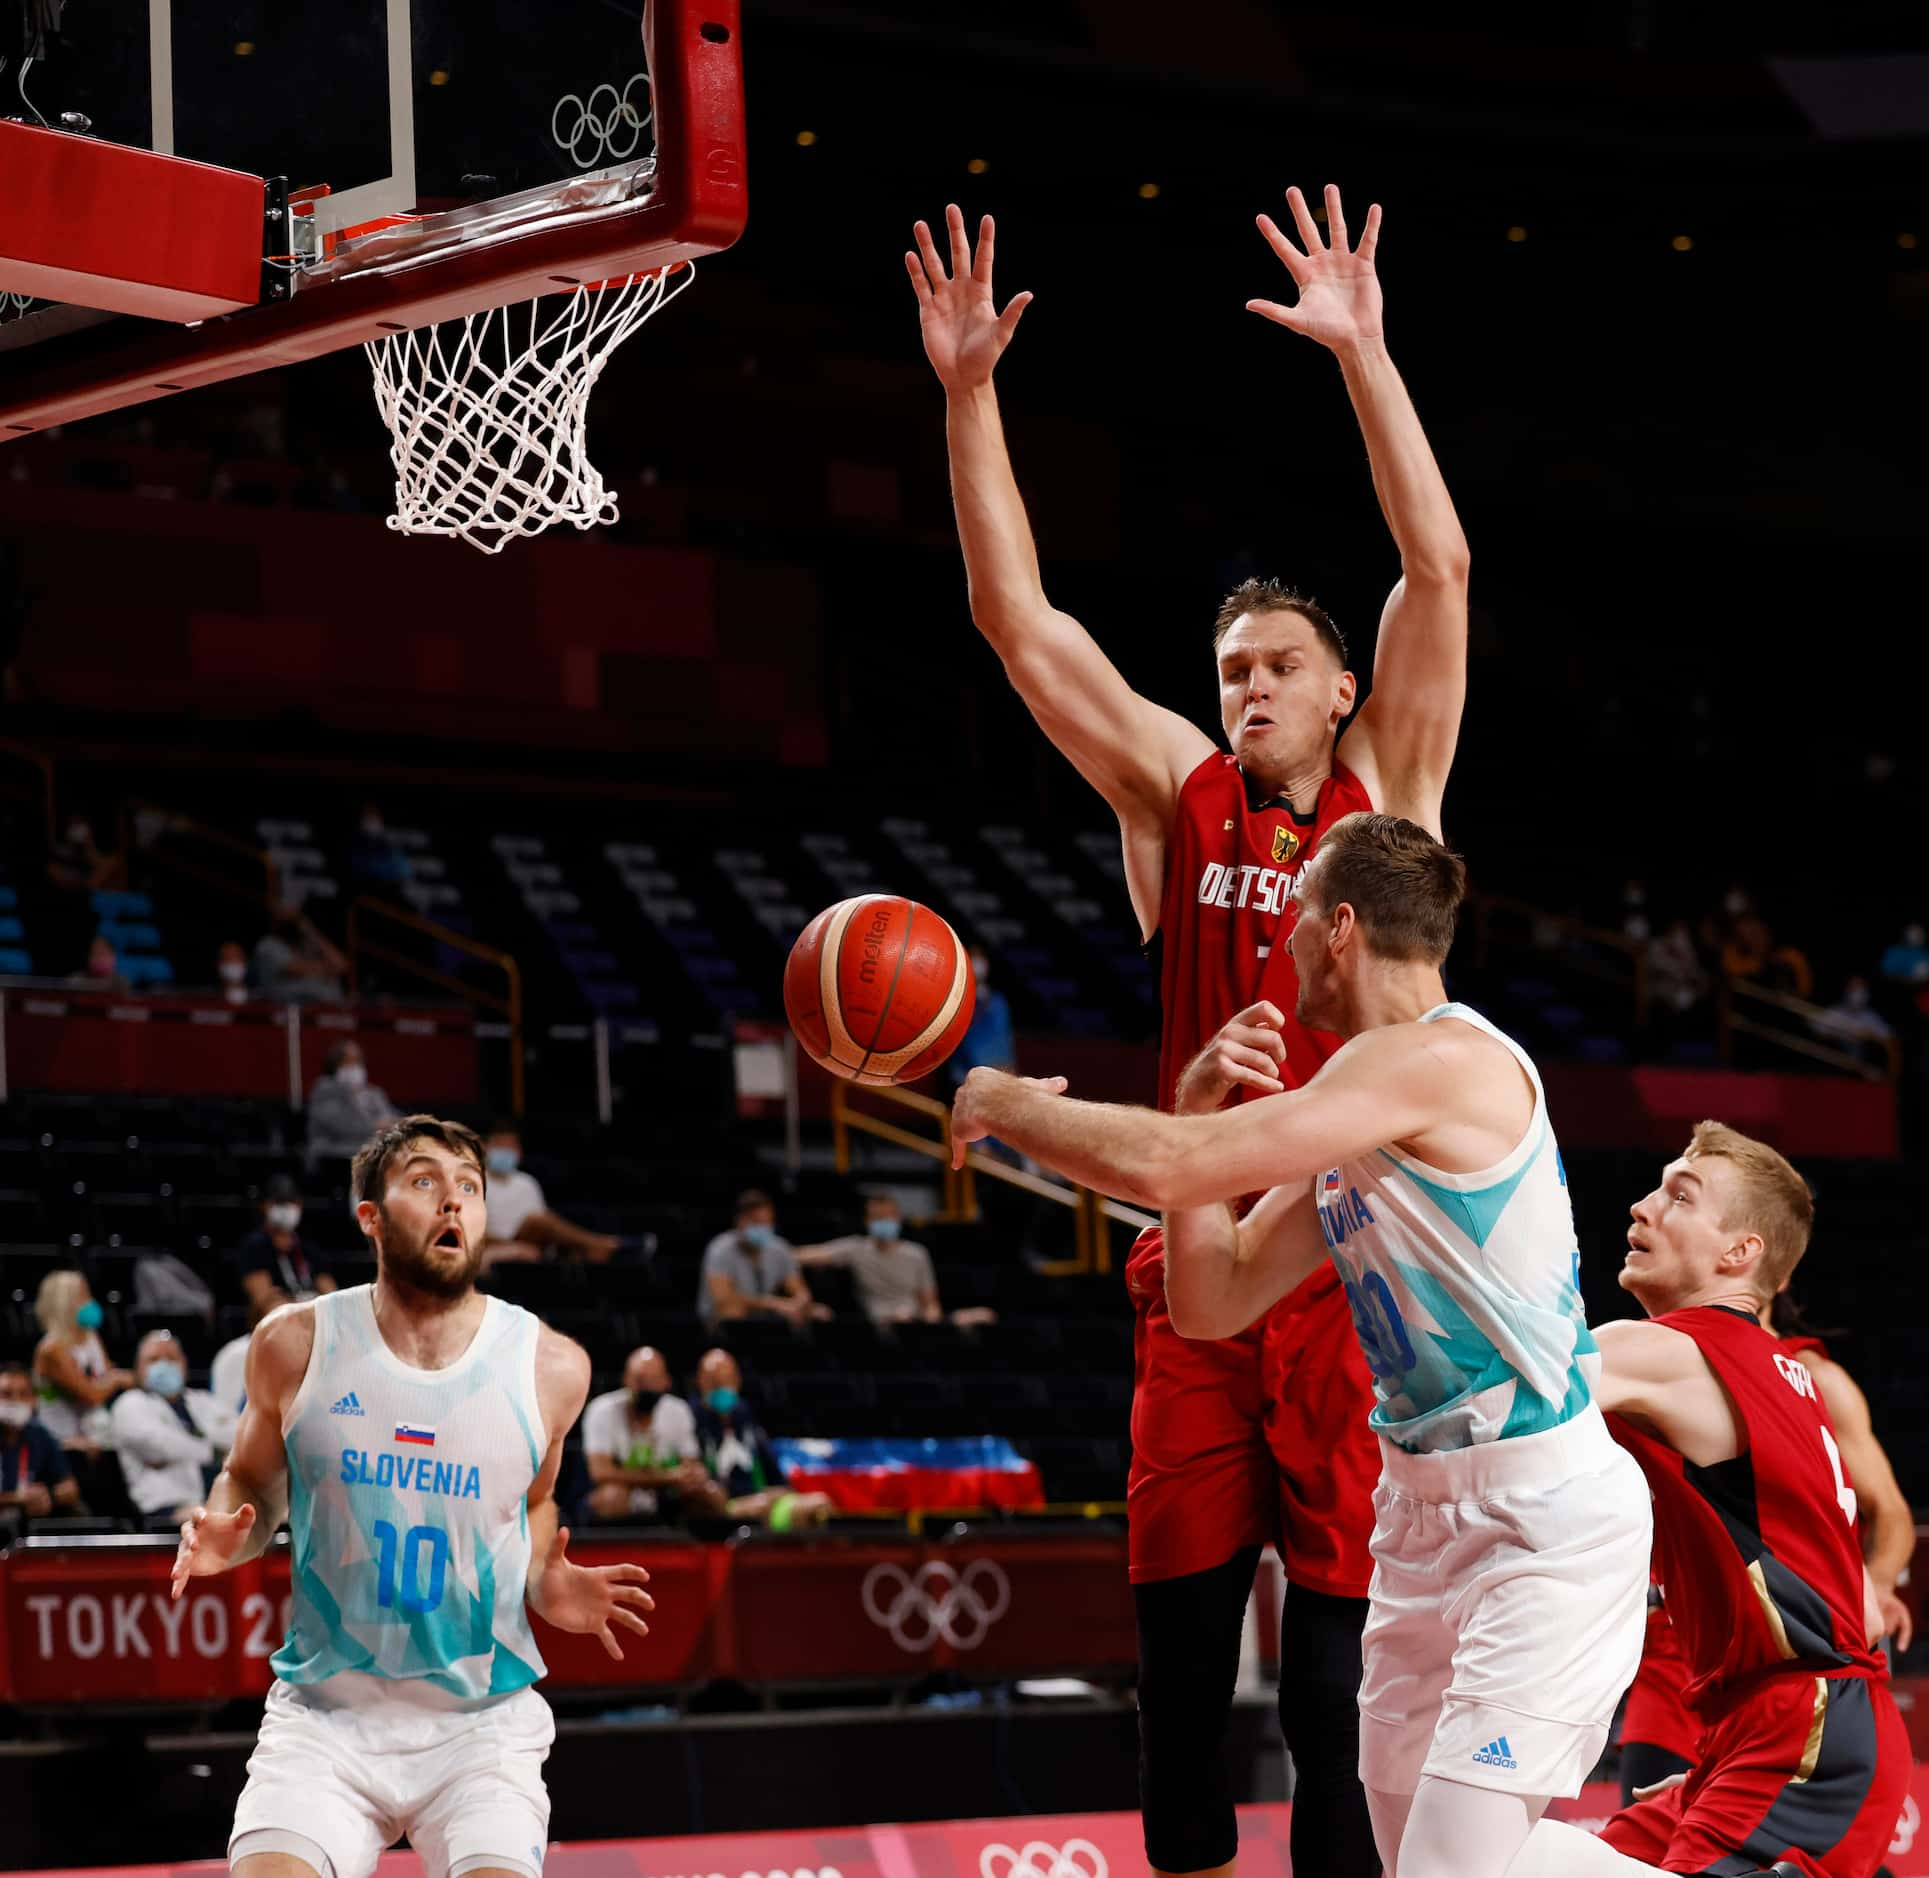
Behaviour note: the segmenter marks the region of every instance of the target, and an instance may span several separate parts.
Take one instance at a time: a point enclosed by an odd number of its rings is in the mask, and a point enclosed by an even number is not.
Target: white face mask
[[[271,1228],[286,1232],[293,1232],[298,1228],[303,1214],[302,1205],[296,1201],[271,1204],[266,1210],[266,1218]]]
[[[221,962],[218,967],[219,977],[224,984],[237,985],[245,983],[247,971],[247,965],[245,961],[236,960]]]
[[[25,1427],[35,1413],[33,1403],[0,1402],[0,1428],[18,1430]]]
[[[358,1062],[344,1063],[337,1074],[344,1085],[352,1089],[361,1089],[367,1084],[367,1072],[365,1064]]]

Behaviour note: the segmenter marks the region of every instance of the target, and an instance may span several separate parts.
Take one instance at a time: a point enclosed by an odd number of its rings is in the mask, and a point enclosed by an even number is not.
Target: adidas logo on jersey
[[[363,1417],[366,1412],[359,1403],[356,1393],[351,1391],[335,1403],[329,1411],[331,1415]]]
[[[1475,1764],[1497,1767],[1507,1770],[1516,1770],[1518,1765],[1506,1737],[1502,1736],[1491,1742],[1484,1748],[1475,1752],[1471,1758]]]

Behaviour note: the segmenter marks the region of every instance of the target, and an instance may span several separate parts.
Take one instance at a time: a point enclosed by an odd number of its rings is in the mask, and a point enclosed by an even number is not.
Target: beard
[[[433,1243],[448,1227],[440,1221],[421,1234],[410,1235],[398,1227],[384,1206],[377,1207],[382,1227],[380,1263],[390,1279],[430,1297],[446,1301],[458,1300],[473,1289],[482,1265],[482,1247],[478,1244],[468,1244],[458,1259],[448,1249],[437,1249]]]

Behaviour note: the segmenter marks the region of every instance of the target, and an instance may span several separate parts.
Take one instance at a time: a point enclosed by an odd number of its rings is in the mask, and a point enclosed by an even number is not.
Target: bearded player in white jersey
[[[368,1878],[382,1850],[405,1832],[432,1878],[541,1878],[550,1813],[540,1771],[554,1736],[553,1717],[532,1685],[545,1673],[526,1609],[562,1630],[594,1635],[619,1660],[618,1628],[647,1635],[647,1571],[631,1564],[591,1570],[571,1563],[553,1496],[565,1436],[584,1408],[591,1368],[585,1350],[519,1308],[475,1291],[487,1226],[482,1142],[463,1125],[419,1114],[391,1123],[365,1145],[352,1164],[358,1219],[378,1258],[376,1282],[281,1308],[254,1330],[246,1358],[246,1404],[228,1462],[207,1500],[182,1526],[171,1591],[260,1554],[285,1515],[292,1535],[292,1615],[229,1843],[235,1878]]]

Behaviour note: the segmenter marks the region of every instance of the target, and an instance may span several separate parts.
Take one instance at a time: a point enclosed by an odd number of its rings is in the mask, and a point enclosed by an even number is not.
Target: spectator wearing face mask
[[[273,908],[271,928],[256,944],[253,959],[253,979],[261,997],[280,1003],[339,1002],[345,998],[344,981],[348,971],[348,960],[293,903],[281,902]]]
[[[104,1315],[81,1272],[63,1269],[46,1275],[37,1291],[34,1314],[44,1333],[35,1349],[32,1366],[41,1423],[65,1446],[91,1453],[111,1440],[105,1404],[135,1383],[131,1372],[111,1364],[98,1332]]]
[[[324,1072],[314,1083],[307,1096],[307,1144],[309,1163],[350,1161],[368,1138],[398,1114],[386,1091],[370,1083],[361,1047],[352,1041],[336,1045],[324,1059]]]
[[[350,870],[357,880],[377,890],[396,888],[410,881],[413,871],[408,857],[389,834],[380,808],[372,802],[364,804],[356,832],[349,845],[348,856]]]
[[[206,1391],[187,1388],[184,1352],[170,1331],[156,1329],[143,1338],[137,1350],[136,1367],[140,1385],[117,1396],[112,1412],[113,1429],[123,1475],[130,1499],[143,1515],[165,1514],[183,1521],[204,1498],[232,1442],[239,1416]]]
[[[591,1516],[598,1520],[663,1519],[667,1513],[722,1512],[726,1501],[702,1462],[692,1406],[674,1394],[667,1361],[653,1347],[641,1346],[629,1354],[621,1389],[595,1398],[585,1410],[583,1445],[592,1487],[588,1503]]]
[[[97,846],[91,825],[84,817],[70,817],[62,840],[55,844],[49,853],[47,876],[51,885],[65,892],[86,893],[118,885],[121,878],[121,861],[118,855],[103,854]]]
[[[301,1193],[291,1177],[284,1174],[271,1177],[263,1190],[260,1227],[241,1241],[232,1259],[238,1285],[250,1305],[277,1295],[283,1299],[306,1299],[336,1289],[337,1282],[327,1268],[326,1254],[300,1236],[304,1209]]]
[[[119,969],[118,956],[111,942],[98,932],[90,941],[82,972],[72,975],[68,982],[75,988],[111,992],[117,995],[129,995],[131,988]]]
[[[216,976],[223,999],[232,1006],[250,1001],[251,993],[248,982],[249,967],[246,951],[238,941],[228,940],[217,951]]]
[[[488,1186],[486,1264],[538,1260],[555,1251],[593,1263],[607,1262],[622,1243],[614,1236],[592,1232],[573,1223],[548,1206],[542,1187],[522,1166],[523,1145],[518,1124],[505,1120],[493,1125],[485,1141]]]
[[[705,1468],[726,1499],[725,1511],[732,1518],[760,1521],[776,1532],[821,1523],[833,1510],[832,1502],[822,1493],[793,1491],[765,1432],[743,1400],[741,1370],[732,1354],[716,1347],[702,1356],[698,1368],[697,1433]]]
[[[972,1021],[949,1063],[951,1081],[961,1084],[971,1068],[982,1066],[1009,1072],[1016,1070],[1015,1034],[1008,999],[990,983],[991,966],[988,954],[981,945],[972,947],[971,962],[975,985],[975,1001]]]
[[[1887,1021],[1873,1008],[1868,980],[1858,974],[1847,978],[1840,1000],[1810,1020],[1810,1028],[1824,1040],[1838,1044],[1870,1064],[1886,1063],[1893,1031]]]
[[[813,1317],[826,1318],[831,1313],[815,1304],[798,1267],[792,1246],[776,1230],[774,1204],[768,1194],[752,1188],[738,1195],[732,1230],[716,1235],[707,1246],[703,1258],[696,1309],[707,1328],[721,1322],[762,1315],[781,1317],[796,1325]]]
[[[1892,983],[1914,987],[1920,986],[1929,981],[1929,935],[1921,923],[1911,922],[1903,930],[1898,940],[1885,949],[1880,964],[1881,976]]]
[[[60,1442],[36,1417],[33,1381],[26,1366],[17,1362],[0,1363],[0,1508],[15,1508],[31,1520],[55,1513],[85,1513],[71,1465]]]
[[[902,1211],[896,1199],[887,1192],[869,1194],[865,1203],[865,1231],[799,1250],[796,1255],[800,1268],[839,1267],[850,1269],[861,1306],[874,1325],[913,1321],[938,1322],[944,1320],[933,1263],[926,1247],[902,1238]],[[995,1322],[995,1313],[981,1307],[952,1313],[952,1321],[961,1325]]]

